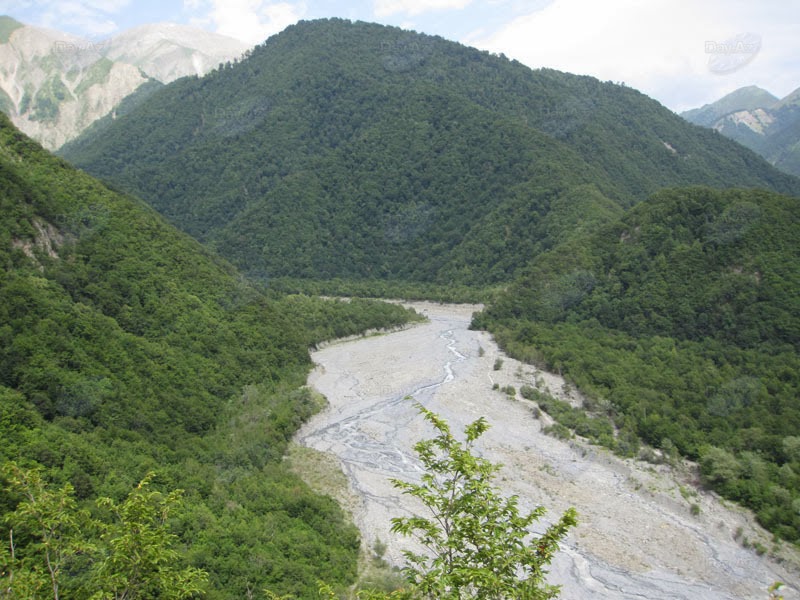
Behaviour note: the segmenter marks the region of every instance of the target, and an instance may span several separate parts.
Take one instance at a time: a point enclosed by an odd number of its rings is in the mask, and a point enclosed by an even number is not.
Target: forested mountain
[[[509,287],[474,325],[489,328],[511,353],[567,373],[589,397],[590,410],[614,419],[602,440],[623,454],[635,456],[641,439],[670,455],[677,451],[701,461],[705,479],[723,493],[753,508],[761,521],[781,538],[797,541],[800,476],[798,324],[798,180],[715,131],[695,126],[633,89],[550,70],[537,70],[438,38],[377,25],[332,19],[298,23],[254,49],[245,59],[200,78],[185,78],[151,94],[114,121],[108,120],[65,149],[67,159],[125,191],[137,193],[179,227],[215,249],[257,280],[268,282],[277,277],[392,282]]]
[[[754,86],[749,86],[735,91],[719,100],[703,107],[684,112],[682,116],[692,123],[713,128],[728,137],[755,151],[777,167],[793,175],[800,176],[800,88],[782,99],[778,99],[767,92]]]
[[[437,38],[388,27],[333,19],[300,23],[267,40],[245,59],[200,78],[180,80],[150,96],[127,114],[100,127],[64,150],[64,156],[89,172],[145,199],[182,229],[215,248],[247,274],[263,281],[276,277],[382,279],[483,285],[509,281],[527,261],[580,228],[608,221],[665,185],[757,186],[800,195],[800,183],[715,132],[694,127],[653,100],[630,88],[549,70],[532,70],[518,63]]]
[[[700,462],[705,480],[723,494],[753,509],[762,523],[781,538],[800,542],[800,436],[800,354],[800,204],[797,199],[761,190],[717,190],[695,187],[663,190],[627,212],[618,221],[571,240],[536,258],[521,278],[488,310],[477,318],[473,326],[490,328],[509,352],[564,372],[589,396],[588,409],[613,418],[620,434],[611,445],[626,454],[635,455],[639,438],[667,453],[675,449]]]
[[[303,386],[310,364],[307,346],[324,339],[406,321],[410,316],[397,306],[363,301],[329,302],[301,297],[272,297],[247,282],[233,267],[172,226],[142,202],[114,192],[44,150],[0,115],[0,437],[0,463],[12,460],[25,467],[39,466],[53,484],[71,484],[81,505],[97,512],[94,499],[100,496],[121,500],[148,471],[155,471],[158,489],[186,489],[184,517],[173,524],[182,550],[179,561],[205,569],[210,575],[208,598],[245,598],[248,590],[272,589],[307,597],[316,593],[317,579],[345,585],[354,578],[359,538],[332,500],[316,496],[281,463],[287,441],[305,417],[318,408],[318,401]],[[5,573],[34,562],[42,549],[36,542],[36,533],[17,529],[11,551],[5,542],[0,553],[0,569]],[[61,597],[89,597],[86,574],[101,557],[88,550],[62,574]],[[6,516],[22,498],[8,492],[0,474],[0,515]],[[0,537],[9,541],[11,522],[0,517]]]

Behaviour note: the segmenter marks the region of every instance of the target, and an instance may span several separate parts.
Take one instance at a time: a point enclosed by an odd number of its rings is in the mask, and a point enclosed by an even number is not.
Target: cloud
[[[716,99],[738,87],[755,83],[772,91],[776,81],[797,76],[800,41],[789,32],[797,19],[788,13],[780,0],[751,3],[741,0],[715,0],[699,3],[689,0],[607,0],[600,2],[589,0],[556,0],[541,10],[519,17],[490,35],[466,42],[487,50],[504,53],[532,67],[548,67],[579,74],[589,74],[604,80],[621,81],[640,90],[676,110],[684,110]],[[741,67],[725,73],[714,72],[709,67],[709,42],[722,42],[750,32],[759,35],[763,46],[750,61],[741,61]],[[796,79],[788,88],[772,92],[781,96],[800,84]],[[787,72],[786,61],[791,61],[795,67]]]
[[[205,14],[192,20],[193,24],[212,28],[218,33],[239,39],[250,44],[261,43],[267,38],[301,19],[306,12],[305,3],[275,2],[255,0],[184,0],[184,8],[194,12],[205,10]]]
[[[393,15],[402,13],[410,16],[416,16],[427,12],[447,10],[458,10],[466,8],[473,0],[375,0],[374,5],[374,13],[376,17],[382,18]]]
[[[130,4],[130,0],[36,0],[21,3],[16,7],[27,11],[33,11],[38,14],[38,18],[32,24],[53,29],[62,30],[80,31],[86,37],[101,37],[109,35],[119,29],[113,17]],[[0,6],[0,11],[4,14],[12,12],[3,8],[6,3],[2,2]]]

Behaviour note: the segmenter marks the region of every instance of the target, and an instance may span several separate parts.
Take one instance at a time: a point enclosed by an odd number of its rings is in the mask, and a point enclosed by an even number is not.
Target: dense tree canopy
[[[655,448],[676,448],[686,455],[700,460],[707,482],[723,494],[752,508],[762,523],[782,538],[800,542],[800,521],[796,508],[800,495],[800,480],[793,442],[800,424],[800,355],[800,265],[800,204],[797,199],[759,190],[716,191],[705,187],[661,191],[614,222],[582,237],[575,237],[535,260],[524,275],[491,308],[477,318],[473,326],[490,328],[508,351],[565,373],[589,395],[595,412],[610,413],[620,431],[636,435]],[[619,443],[624,454],[636,447]]]
[[[528,260],[579,228],[603,222],[663,186],[688,184],[761,186],[800,194],[800,184],[741,147],[712,132],[692,126],[651,99],[627,87],[544,69],[533,71],[524,65],[437,38],[377,25],[332,19],[295,24],[254,49],[248,57],[200,79],[183,79],[153,93],[133,109],[63,150],[66,157],[94,174],[142,197],[179,227],[212,246],[250,276],[266,281],[275,277],[371,279],[480,285],[508,282]]]
[[[286,444],[301,422],[320,407],[320,400],[303,386],[310,362],[307,348],[324,339],[405,323],[412,316],[399,306],[363,301],[346,302],[267,294],[242,278],[233,267],[169,225],[140,201],[119,195],[42,150],[0,115],[0,440],[0,462],[14,460],[24,469],[35,467],[60,490],[67,490],[83,510],[124,512],[124,499],[146,474],[155,470],[160,487],[185,489],[183,518],[173,524],[181,561],[209,573],[208,598],[243,598],[249,590],[268,585],[283,593],[314,594],[319,577],[339,586],[354,578],[358,537],[332,500],[316,496],[281,463]],[[24,508],[20,494],[1,492],[0,515],[17,513]],[[72,565],[65,590],[73,589],[92,573],[88,565]],[[20,534],[15,539],[17,557],[34,556],[38,541]],[[124,571],[124,556],[111,554],[108,573]],[[0,538],[8,542],[10,522],[0,520]],[[93,500],[102,497],[111,499],[100,507]]]
[[[376,25],[330,20],[295,24],[242,59],[201,79],[188,77],[137,99],[114,120],[99,125],[64,152],[70,160],[142,201],[121,195],[46,153],[0,118],[0,435],[0,459],[38,467],[88,511],[121,505],[136,482],[155,469],[167,488],[185,488],[186,515],[174,524],[182,560],[208,574],[209,598],[243,597],[257,586],[305,597],[320,578],[340,587],[353,579],[358,540],[332,501],[314,495],[280,463],[287,442],[300,423],[319,407],[319,399],[301,387],[309,366],[308,347],[325,338],[404,323],[412,317],[400,308],[365,301],[333,302],[278,290],[434,293],[431,286],[459,298],[493,285],[497,298],[473,325],[490,329],[510,353],[562,372],[586,393],[593,422],[571,407],[524,390],[569,428],[630,457],[644,443],[698,460],[705,483],[752,509],[779,538],[800,542],[800,410],[798,200],[800,182],[713,132],[693,127],[642,94],[622,86],[523,65],[436,38]],[[2,494],[0,508],[5,515],[20,510],[20,497]],[[172,229],[145,202],[206,246]],[[244,280],[231,262],[259,283]]]

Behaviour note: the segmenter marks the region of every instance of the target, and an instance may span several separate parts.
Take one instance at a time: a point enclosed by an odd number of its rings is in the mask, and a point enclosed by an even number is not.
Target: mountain
[[[104,56],[114,61],[136,66],[149,77],[166,84],[181,77],[193,75],[201,76],[216,68],[221,64],[237,59],[248,50],[249,46],[235,39],[195,28],[171,23],[159,23],[135,27],[110,38],[104,48]]]
[[[753,111],[759,109],[767,109],[775,105],[780,100],[767,91],[757,86],[747,86],[736,90],[717,101],[699,108],[686,111],[680,114],[686,119],[695,124],[712,128],[719,119],[733,113],[741,111]]]
[[[761,186],[800,195],[799,181],[776,171],[756,155],[711,132],[694,127],[653,100],[630,88],[549,70],[533,70],[515,62],[438,38],[378,25],[334,19],[298,23],[266,41],[242,61],[200,78],[180,80],[150,96],[132,111],[66,147],[62,154],[83,169],[145,199],[182,229],[215,248],[250,276],[265,281],[275,277],[382,279],[480,285],[509,281],[520,266],[586,220],[602,221],[666,185],[689,184]],[[573,202],[583,203],[585,211],[573,210]]]
[[[94,42],[64,33],[25,25],[7,17],[0,17],[0,109],[10,116],[16,125],[50,149],[54,149],[73,138],[100,117],[110,114],[121,101],[139,89],[151,89],[159,83],[167,83],[185,75],[204,74],[221,63],[238,57],[246,50],[246,46],[233,39],[177,25],[163,24],[139,27],[104,41]]]
[[[320,406],[304,385],[311,363],[307,348],[323,339],[405,322],[410,316],[396,306],[374,302],[326,302],[313,298],[271,296],[246,281],[233,267],[172,226],[141,201],[114,192],[45,151],[0,114],[0,439],[0,536],[9,537],[7,516],[21,499],[7,491],[4,463],[11,460],[25,467],[38,467],[55,486],[70,484],[82,506],[92,508],[97,497],[123,498],[151,470],[158,489],[185,489],[184,520],[175,524],[182,553],[175,559],[210,572],[209,598],[244,598],[249,590],[267,587],[303,598],[315,596],[319,577],[347,586],[355,576],[358,536],[332,500],[314,495],[282,462],[286,446],[297,426]],[[61,574],[61,597],[84,597],[88,554]],[[14,530],[16,559],[26,566],[38,551],[29,534]],[[0,557],[6,573],[14,566],[5,550]]]
[[[601,325],[636,335],[659,335],[698,342],[709,338],[743,347],[787,344],[800,350],[800,303],[791,291],[800,286],[800,270],[794,261],[800,257],[800,203],[797,199],[759,190],[713,190],[705,187],[661,191],[624,214],[618,221],[569,240],[535,259],[509,301],[522,308],[508,309],[541,321],[560,322],[567,318],[597,319]]]
[[[790,174],[800,176],[800,88],[780,100],[767,92],[754,86],[738,89],[717,101],[701,108],[683,112],[682,116],[692,123],[713,128],[728,137],[757,152],[775,166]]]
[[[794,198],[760,190],[717,190],[694,187],[661,190],[608,225],[574,238],[535,258],[527,270],[473,325],[489,329],[509,352],[566,374],[586,395],[585,407],[599,415],[612,416],[618,431],[617,438],[600,440],[625,455],[636,455],[639,438],[666,453],[676,450],[700,462],[705,482],[727,497],[753,509],[761,523],[780,538],[800,542],[800,517],[795,509],[800,499],[800,454],[794,451],[800,419],[800,299],[800,203]]]
[[[28,134],[40,140],[50,148],[55,148],[76,135],[98,117],[109,113],[121,100],[148,80],[137,67],[122,63],[115,63],[103,57],[100,49],[86,40],[53,31],[25,26],[6,17],[0,17],[0,27],[4,32],[0,46],[0,107]]]

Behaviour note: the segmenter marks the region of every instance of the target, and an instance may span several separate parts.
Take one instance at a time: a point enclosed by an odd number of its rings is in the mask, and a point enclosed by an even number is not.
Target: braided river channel
[[[537,525],[541,531],[570,505],[578,510],[579,525],[570,531],[550,569],[549,583],[561,585],[564,599],[769,599],[768,586],[779,580],[786,585],[780,590],[786,600],[800,598],[800,560],[794,548],[780,547],[776,556],[758,555],[752,548],[757,540],[772,550],[772,538],[757,526],[750,514],[695,486],[696,476],[691,464],[678,469],[613,456],[606,450],[577,439],[563,441],[541,432],[550,421],[546,414],[535,417],[534,404],[518,396],[521,385],[537,385],[556,396],[579,403],[580,397],[558,377],[504,356],[488,333],[468,329],[474,306],[413,303],[414,308],[428,317],[428,321],[401,331],[330,344],[312,354],[316,366],[308,383],[326,397],[329,405],[301,428],[295,442],[334,457],[347,479],[352,517],[368,549],[379,539],[387,548],[384,558],[392,565],[403,565],[402,549],[414,548],[414,541],[391,534],[391,518],[425,510],[393,487],[389,479],[416,480],[422,471],[413,451],[413,444],[434,434],[414,406],[416,401],[448,420],[454,434],[461,434],[465,425],[484,415],[491,427],[478,441],[478,451],[491,461],[503,464],[495,483],[505,493],[518,495],[522,511],[544,505],[548,512]],[[515,387],[516,397],[492,388]]]

